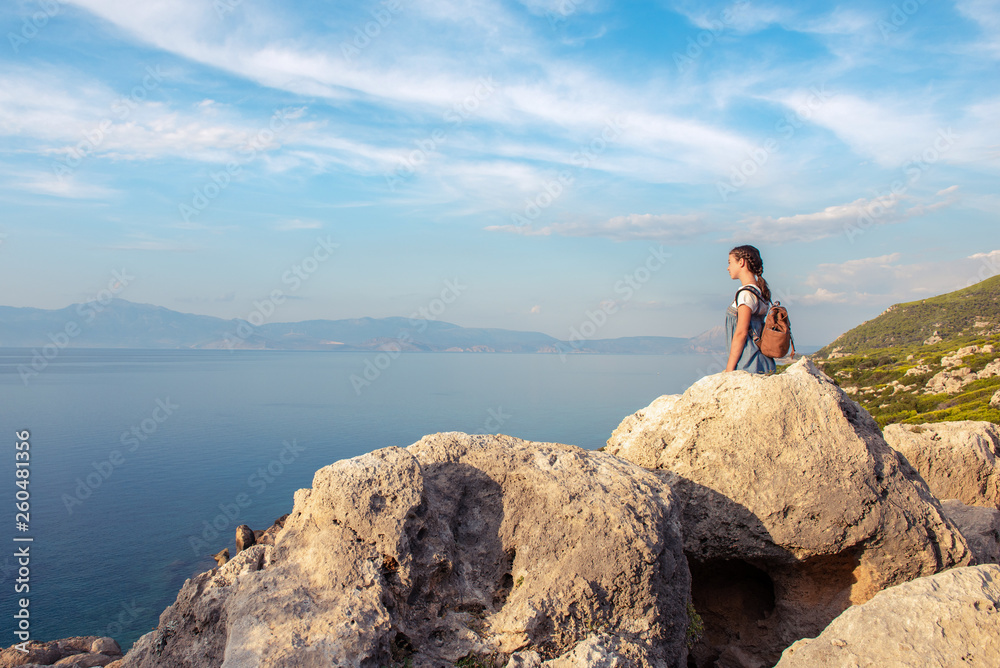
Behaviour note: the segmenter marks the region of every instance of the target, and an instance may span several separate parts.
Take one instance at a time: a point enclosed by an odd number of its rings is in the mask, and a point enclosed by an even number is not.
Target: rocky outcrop
[[[98,666],[107,666],[122,658],[122,651],[116,641],[110,637],[88,636],[79,636],[47,642],[29,641],[26,646],[28,653],[20,651],[16,645],[0,651],[0,668],[47,666],[58,666],[62,668],[90,668]]]
[[[958,499],[965,504],[1000,508],[1000,426],[989,422],[969,421],[956,421],[916,425],[904,424],[888,425],[884,431],[885,438],[891,447],[903,454],[926,482],[933,494],[940,499]]]
[[[1000,654],[1000,567],[993,565],[958,568],[889,588],[879,593],[867,603],[848,609],[828,626],[819,637],[800,641],[785,650],[776,668],[839,668],[905,666],[936,668],[966,667],[971,668],[996,668]]]
[[[637,665],[657,665],[656,658],[651,656],[647,648],[603,633],[593,635],[578,644],[569,652],[555,659],[544,661],[538,653],[531,650],[518,652],[511,656],[504,668],[627,668]]]
[[[978,379],[978,375],[972,372],[970,368],[966,367],[953,370],[944,370],[936,374],[928,380],[924,389],[924,394],[937,394],[941,393],[954,394],[960,391],[964,387]]]
[[[962,367],[964,357],[974,354],[994,354],[994,349],[992,345],[979,346],[975,345],[958,349],[952,356],[943,356],[940,361],[943,370],[936,374],[928,381],[924,390],[924,394],[946,393],[953,394],[959,392],[967,385],[977,380],[990,378],[1000,375],[1000,359],[991,361],[980,371],[974,372],[968,367]]]
[[[941,366],[945,368],[951,368],[961,366],[965,357],[975,354],[985,353],[990,354],[994,352],[994,347],[989,344],[983,346],[973,345],[960,348],[950,355],[945,355],[941,357],[940,362]]]
[[[312,488],[297,491],[293,511],[272,546],[258,544],[239,553],[226,565],[186,581],[175,603],[162,613],[158,630],[141,638],[122,662],[125,668],[168,666],[172,668],[275,666],[290,667],[411,665],[415,668],[437,668],[469,657],[513,657],[513,661],[545,660],[567,668],[602,653],[625,666],[685,666],[686,659],[687,607],[690,577],[682,551],[677,503],[660,476],[612,456],[565,445],[533,443],[505,436],[473,436],[451,433],[429,436],[406,449],[388,448],[327,466],[316,473]]]
[[[1000,563],[1000,510],[988,507],[978,506],[969,506],[956,499],[941,500],[942,508],[947,517],[958,527],[968,543],[976,564]]]
[[[621,423],[608,442],[607,451],[649,468],[661,470],[683,504],[684,549],[691,563],[693,604],[706,623],[705,641],[694,650],[696,665],[771,666],[778,660],[781,650],[799,638],[815,636],[848,606],[865,602],[886,587],[971,561],[967,544],[915,471],[883,439],[877,423],[806,358],[779,375],[763,376],[737,372],[704,377],[682,395],[662,397]]]
[[[280,517],[266,530],[253,530],[255,545],[273,545],[277,536],[283,528],[289,514],[286,513]]]
[[[1000,390],[998,390],[992,397],[990,402],[990,406],[994,408],[1000,408]]]
[[[256,542],[255,532],[247,525],[244,524],[237,527],[235,539],[237,553],[242,551],[247,548],[253,546]]]

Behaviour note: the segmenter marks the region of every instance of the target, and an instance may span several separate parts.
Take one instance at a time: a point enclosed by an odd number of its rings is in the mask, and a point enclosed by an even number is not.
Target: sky
[[[0,304],[53,309],[110,295],[190,313],[278,322],[419,314],[465,326],[540,331],[565,340],[586,321],[592,337],[693,336],[719,324],[737,286],[726,273],[728,250],[745,242],[760,248],[771,291],[787,306],[797,343],[822,345],[894,304],[948,292],[1000,273],[1000,3],[986,0],[812,3],[567,0],[392,0],[330,3],[301,0],[6,0],[0,6],[0,276],[6,290]]]

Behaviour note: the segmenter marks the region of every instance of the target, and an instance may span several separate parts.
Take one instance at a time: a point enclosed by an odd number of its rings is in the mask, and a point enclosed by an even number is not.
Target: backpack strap
[[[770,302],[765,300],[762,294],[757,286],[751,285],[744,285],[736,291],[734,301],[738,300],[739,293],[745,290],[751,290],[757,296],[759,300],[764,301],[770,306]]]

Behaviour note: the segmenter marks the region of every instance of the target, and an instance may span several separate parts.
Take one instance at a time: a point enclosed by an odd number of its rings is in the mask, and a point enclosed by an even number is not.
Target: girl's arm
[[[750,306],[744,304],[738,305],[738,317],[731,345],[726,371],[733,371],[735,370],[741,356],[748,336],[751,318]]]

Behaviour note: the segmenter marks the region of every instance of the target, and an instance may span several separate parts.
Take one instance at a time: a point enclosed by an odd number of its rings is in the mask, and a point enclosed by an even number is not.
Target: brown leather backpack
[[[795,357],[794,341],[790,328],[790,323],[787,310],[777,301],[769,305],[762,332],[759,337],[754,337],[754,342],[765,356],[777,359],[785,357],[791,349],[791,357]],[[755,286],[743,286],[736,293],[737,297],[742,290],[751,289],[760,300],[764,298]]]

